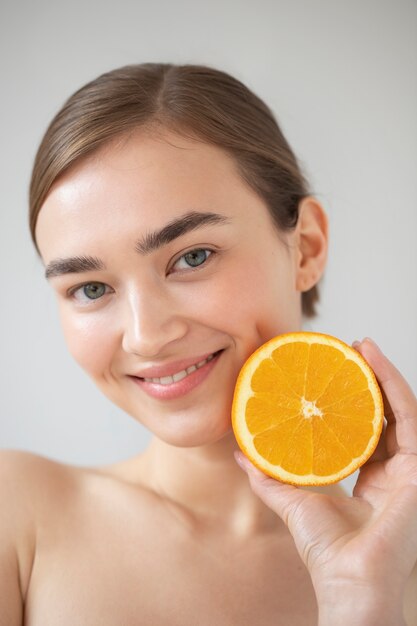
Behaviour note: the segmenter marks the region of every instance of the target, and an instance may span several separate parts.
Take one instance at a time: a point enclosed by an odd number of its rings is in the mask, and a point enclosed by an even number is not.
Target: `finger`
[[[384,402],[385,416],[387,420],[386,441],[388,455],[392,456],[397,452],[417,454],[417,400],[411,388],[398,370],[382,352],[372,339],[366,338],[360,344],[355,346],[372,368],[381,387]]]
[[[397,434],[396,421],[394,413],[385,392],[383,388],[380,387],[381,393],[383,398],[384,410],[384,414],[386,418],[385,431],[385,445],[388,457],[392,457],[400,450],[400,446],[397,440]]]
[[[240,451],[236,451],[234,454],[236,460],[239,465],[248,475],[252,490],[270,508],[280,517],[285,524],[289,527],[294,523],[294,515],[303,497],[307,495],[294,486],[283,483],[266,475],[253,465],[245,455]]]
[[[376,448],[367,462],[363,465],[361,469],[366,467],[366,466],[376,462],[385,461],[389,456],[387,448],[387,435],[386,437],[387,429],[387,425],[385,421],[384,423],[381,435]]]
[[[395,435],[395,429],[391,428],[391,433],[387,426],[387,420],[385,419],[380,437],[376,449],[366,463],[361,466],[360,471],[365,469],[373,463],[387,460],[387,458],[392,457],[394,453],[398,451],[398,446]],[[384,390],[380,387],[381,394],[383,398],[384,410],[384,415],[388,414],[393,415],[392,410],[386,397]],[[359,353],[360,341],[356,341],[351,344]],[[388,452],[388,448],[390,448],[390,455]]]

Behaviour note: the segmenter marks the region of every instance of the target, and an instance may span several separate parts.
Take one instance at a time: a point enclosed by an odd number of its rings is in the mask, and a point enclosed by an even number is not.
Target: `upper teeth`
[[[210,361],[214,358],[214,354],[211,354],[210,356],[196,364],[192,365],[187,368],[176,373],[171,376],[167,376],[159,378],[143,378],[147,382],[151,382],[160,384],[165,385],[171,384],[181,380],[204,365]]]

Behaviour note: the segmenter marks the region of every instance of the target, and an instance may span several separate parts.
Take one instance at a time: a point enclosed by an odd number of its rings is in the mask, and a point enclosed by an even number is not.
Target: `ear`
[[[322,275],[326,264],[328,247],[328,220],[325,212],[323,208],[317,200],[311,197],[307,197],[302,200],[299,207],[299,216],[295,232],[295,238],[297,245],[296,289],[302,292],[307,291],[315,285],[320,279]]]

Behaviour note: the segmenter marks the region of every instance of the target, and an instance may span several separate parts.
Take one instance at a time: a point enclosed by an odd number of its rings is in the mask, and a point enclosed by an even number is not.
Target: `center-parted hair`
[[[308,193],[308,187],[299,165],[273,114],[266,104],[240,81],[222,71],[206,66],[187,64],[145,63],[126,66],[106,73],[85,85],[71,96],[52,120],[41,142],[35,158],[30,185],[30,227],[33,240],[37,248],[35,229],[39,212],[54,182],[73,165],[117,137],[130,132],[139,127],[151,129],[166,128],[182,135],[201,139],[224,150],[234,159],[241,177],[265,202],[279,232],[293,229],[297,223],[299,203]],[[315,314],[314,305],[318,298],[318,290],[315,286],[302,294],[303,314],[310,317]]]

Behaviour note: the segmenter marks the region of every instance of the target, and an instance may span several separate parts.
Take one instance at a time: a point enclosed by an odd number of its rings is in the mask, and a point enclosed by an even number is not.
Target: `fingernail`
[[[356,340],[352,342],[352,346],[355,350],[356,349],[360,347],[361,342],[357,340]]]
[[[369,337],[365,337],[363,340],[363,342],[367,342],[371,344],[373,346],[378,350],[380,350],[379,346],[377,344],[373,339]]]

